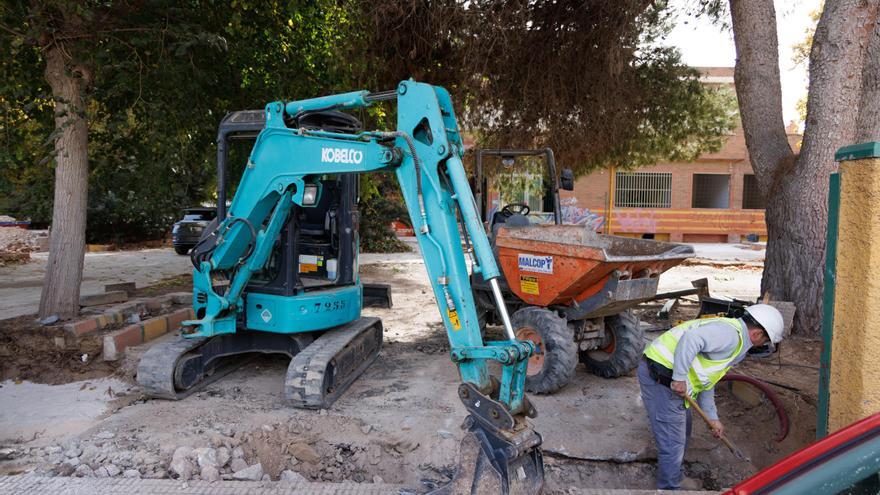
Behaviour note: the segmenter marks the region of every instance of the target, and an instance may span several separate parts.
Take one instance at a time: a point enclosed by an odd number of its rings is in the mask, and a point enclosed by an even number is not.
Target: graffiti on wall
[[[651,209],[640,209],[636,210],[620,210],[614,211],[614,231],[637,233],[652,233],[657,231],[657,220],[655,217],[655,211]]]
[[[582,208],[577,205],[577,198],[571,197],[560,199],[563,224],[582,225],[590,227],[594,230],[599,231],[604,227],[605,221],[604,216],[592,212],[587,208]]]

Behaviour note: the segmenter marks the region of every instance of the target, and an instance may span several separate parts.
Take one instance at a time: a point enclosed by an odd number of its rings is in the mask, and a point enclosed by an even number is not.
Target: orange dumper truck
[[[560,206],[559,189],[573,190],[573,174],[566,168],[558,177],[552,150],[476,150],[475,198],[486,224],[504,279],[500,284],[517,338],[536,342],[540,351],[529,360],[526,387],[532,393],[551,393],[564,387],[571,379],[579,361],[592,373],[605,377],[615,377],[628,373],[636,366],[644,348],[644,333],[632,311],[633,306],[655,298],[660,274],[695,254],[691,246],[650,240],[598,234],[591,225],[563,225],[563,212]],[[521,180],[494,181],[502,187],[498,205],[487,213],[487,180],[483,175],[485,157],[500,157],[501,164],[495,174],[516,175],[518,161],[531,177],[536,175],[536,164],[543,158],[543,173],[539,180],[532,180],[532,190]],[[482,324],[501,323],[492,303],[491,287],[476,274],[472,280]],[[514,193],[504,191],[504,184],[520,184]]]

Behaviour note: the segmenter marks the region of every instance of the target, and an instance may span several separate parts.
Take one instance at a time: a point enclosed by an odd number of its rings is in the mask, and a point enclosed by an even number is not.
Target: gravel
[[[237,480],[258,481],[262,479],[263,475],[263,469],[261,464],[257,462],[257,464],[235,472],[234,471],[233,478]]]

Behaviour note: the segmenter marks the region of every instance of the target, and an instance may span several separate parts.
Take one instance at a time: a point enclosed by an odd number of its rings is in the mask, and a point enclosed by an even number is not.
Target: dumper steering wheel
[[[501,213],[505,218],[509,218],[515,214],[518,214],[524,216],[528,215],[530,211],[529,205],[522,203],[511,203],[506,205],[502,208]]]

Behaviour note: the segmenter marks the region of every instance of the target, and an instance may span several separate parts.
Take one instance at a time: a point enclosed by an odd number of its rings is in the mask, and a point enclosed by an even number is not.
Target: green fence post
[[[828,434],[829,391],[831,356],[836,274],[836,260],[840,198],[840,178],[839,173],[830,174],[828,202],[828,220],[827,224],[823,298],[822,347],[820,359],[816,436],[819,440]]]

